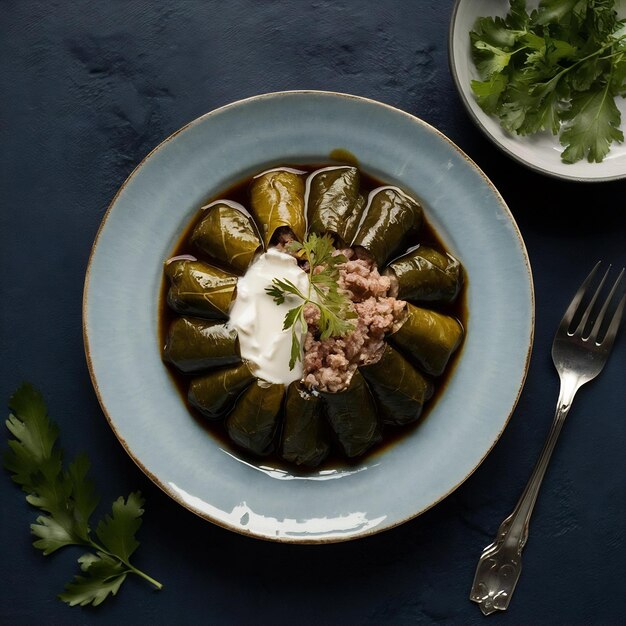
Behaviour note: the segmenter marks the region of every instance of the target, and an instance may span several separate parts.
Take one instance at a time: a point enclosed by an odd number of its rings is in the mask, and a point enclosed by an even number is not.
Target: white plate
[[[534,309],[532,279],[524,245],[510,212],[495,188],[475,164],[441,133],[413,116],[371,100],[327,92],[288,92],[259,96],[229,105],[199,118],[163,142],[135,170],[114,198],[95,241],[86,280],[84,300],[84,337],[91,375],[103,410],[125,449],[148,476],[176,501],[201,516],[231,530],[266,539],[306,543],[342,541],[385,530],[414,517],[446,496],[472,473],[499,438],[516,403],[524,380],[532,342]],[[156,321],[163,263],[188,222],[206,198],[263,169],[279,164],[328,161],[328,154],[339,147],[356,154],[363,169],[381,179],[407,188],[423,200],[428,218],[467,270],[468,334],[460,357],[442,396],[421,424],[399,441],[353,466],[302,474],[271,468],[267,463],[247,464],[209,435],[188,412],[162,362]]]
[[[502,128],[497,117],[486,114],[477,103],[470,86],[472,80],[481,80],[471,57],[470,33],[478,17],[489,16],[497,16],[504,17],[508,13],[509,4],[508,0],[457,0],[452,14],[449,37],[449,57],[451,72],[462,101],[474,122],[495,144],[507,154],[521,163],[543,174],[579,182],[599,182],[626,178],[626,143],[611,145],[610,151],[601,163],[589,163],[585,159],[573,164],[566,164],[561,161],[562,148],[557,137],[547,131],[524,137],[509,133]],[[615,101],[622,115],[621,130],[625,131],[626,109],[626,99],[620,97]],[[617,0],[618,13],[624,15],[626,2]],[[535,5],[539,2],[529,2],[528,7]]]

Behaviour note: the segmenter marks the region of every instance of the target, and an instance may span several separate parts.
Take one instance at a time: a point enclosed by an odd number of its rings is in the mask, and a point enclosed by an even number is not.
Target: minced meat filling
[[[316,339],[319,311],[315,305],[306,305],[304,312],[308,327],[304,343],[304,368],[303,381],[308,388],[331,392],[341,391],[348,386],[354,372],[358,366],[378,361],[383,353],[385,335],[397,329],[405,317],[406,302],[389,296],[391,285],[390,278],[380,274],[374,262],[363,253],[347,248],[335,252],[347,257],[347,262],[339,265],[339,285],[348,295],[358,316],[355,320],[356,326],[354,331],[343,337],[332,337],[324,340]]]

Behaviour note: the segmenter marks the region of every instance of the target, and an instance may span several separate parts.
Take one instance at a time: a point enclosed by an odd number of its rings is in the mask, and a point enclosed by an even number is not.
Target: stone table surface
[[[582,186],[541,177],[505,157],[472,125],[459,100],[448,69],[447,38],[452,0],[229,0],[111,0],[107,2],[3,0],[0,21],[0,266],[3,271],[0,334],[0,398],[6,399],[23,379],[42,388],[69,455],[84,451],[90,456],[103,510],[117,496],[140,488],[148,500],[135,563],[166,584],[159,594],[139,580],[129,580],[115,598],[96,609],[69,608],[55,598],[75,572],[79,551],[71,547],[46,558],[32,547],[28,527],[36,515],[5,473],[0,482],[0,624],[479,624],[485,619],[507,624],[619,624],[626,613],[626,593],[622,565],[625,559],[626,332],[603,375],[580,393],[553,458],[533,518],[521,579],[508,613],[486,619],[468,598],[477,558],[515,502],[526,481],[551,422],[559,384],[549,353],[553,332],[575,287],[599,257],[623,266],[626,260],[626,182]],[[238,536],[199,519],[170,500],[141,473],[122,449],[103,417],[91,385],[83,353],[80,315],[83,280],[92,240],[115,191],[147,152],[179,127],[215,107],[258,93],[301,88],[341,91],[374,98],[417,115],[444,132],[481,166],[507,200],[525,238],[534,272],[536,293],[536,340],[526,386],[510,424],[486,461],[460,488],[433,509],[401,527],[364,540],[327,546],[278,545]]]

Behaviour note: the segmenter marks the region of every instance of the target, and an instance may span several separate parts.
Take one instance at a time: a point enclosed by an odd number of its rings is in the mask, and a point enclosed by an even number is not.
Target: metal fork
[[[544,475],[563,424],[578,389],[598,375],[604,367],[614,342],[625,306],[626,294],[622,296],[608,324],[608,328],[601,337],[600,330],[606,328],[605,317],[624,274],[623,268],[595,318],[591,318],[597,299],[605,283],[611,267],[609,267],[583,313],[583,301],[601,263],[598,263],[575,294],[557,330],[552,347],[552,357],[560,378],[561,386],[553,424],[538,461],[522,495],[511,515],[504,520],[499,528],[495,541],[484,549],[478,564],[470,596],[471,600],[477,602],[485,615],[507,608],[521,572],[521,553],[527,541],[529,523]],[[572,323],[575,318],[579,319],[574,329]]]

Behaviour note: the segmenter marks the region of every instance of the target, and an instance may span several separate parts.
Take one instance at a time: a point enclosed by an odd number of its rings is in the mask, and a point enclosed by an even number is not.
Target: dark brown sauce
[[[230,441],[223,421],[210,422],[186,400],[190,376],[181,373],[172,365],[164,363],[176,385],[182,400],[195,420],[229,452],[248,463],[300,473],[323,470],[345,468],[361,464],[363,460],[382,453],[389,449],[400,439],[413,432],[425,420],[447,386],[463,349],[463,344],[452,356],[443,375],[435,379],[435,393],[425,406],[421,416],[416,422],[403,426],[383,425],[383,441],[362,456],[352,460],[348,459],[333,447],[329,456],[321,465],[310,469],[297,467],[285,461],[275,452],[269,456],[261,458],[245,452]],[[191,233],[203,216],[201,207],[219,199],[228,199],[239,203],[247,208],[249,204],[249,193],[252,177],[248,177],[220,193],[211,196],[201,203],[196,214],[184,230],[169,257],[187,254],[203,260],[202,254],[190,244]],[[159,344],[163,348],[169,326],[178,315],[167,306],[167,281],[163,275],[159,299]],[[456,317],[467,331],[468,312],[466,298],[467,275],[464,284],[455,302],[441,306],[428,306],[443,313]],[[409,247],[421,243],[443,252],[447,250],[440,238],[428,221],[428,207],[423,204],[425,212],[424,221],[418,236],[414,241],[409,241]],[[361,190],[365,195],[375,188],[390,184],[369,175],[360,168]],[[288,165],[309,173],[330,164],[310,165]],[[353,158],[347,158],[342,154],[333,154],[331,158],[353,166]],[[410,195],[419,199],[419,195],[408,189],[403,189]],[[216,259],[204,259],[217,266]],[[223,266],[225,270],[233,272],[229,267]],[[281,433],[276,433],[278,442]]]
[[[359,166],[358,160],[354,154],[344,148],[336,148],[329,153],[329,158],[342,164],[347,164],[352,165],[358,168]]]

